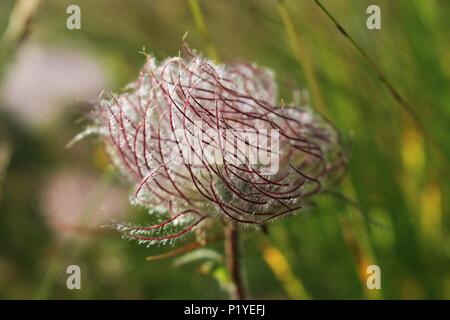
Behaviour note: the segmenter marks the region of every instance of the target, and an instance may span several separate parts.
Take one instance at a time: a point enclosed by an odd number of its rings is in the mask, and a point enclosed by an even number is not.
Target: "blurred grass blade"
[[[280,250],[273,246],[268,244],[265,244],[263,250],[263,257],[266,262],[277,278],[280,282],[287,293],[291,299],[311,299],[310,295],[307,292],[302,283],[294,274],[288,262]]]
[[[49,262],[47,269],[34,295],[34,299],[49,299],[58,282],[61,274],[65,269],[61,262],[61,258],[72,259],[76,258],[82,248],[81,249],[82,243],[75,239],[71,239],[62,243],[61,251],[61,255],[53,257]],[[84,225],[88,223],[93,212],[92,208],[101,195],[105,193],[113,183],[116,177],[114,172],[111,167],[107,167],[98,181],[91,191],[89,196],[86,201],[81,207],[79,215],[81,224]]]
[[[435,150],[442,156],[443,155],[438,143],[431,134],[428,133],[425,126],[422,122],[419,117],[416,113],[411,105],[403,98],[399,92],[394,86],[387,78],[378,66],[362,48],[345,29],[334,17],[329,10],[324,7],[320,0],[313,0],[314,2],[320,9],[334,24],[338,30],[352,45],[356,50],[366,61],[371,68],[375,73],[381,82],[386,88],[390,94],[397,102],[410,116],[419,130],[433,142],[434,146],[438,146]],[[448,160],[445,156],[443,157]]]
[[[196,27],[203,38],[207,46],[208,56],[214,60],[219,61],[219,56],[213,44],[209,34],[201,8],[200,3],[196,0],[190,0],[188,1],[191,13],[195,22]]]
[[[40,0],[19,0],[14,7],[13,11],[11,13],[7,27],[2,37],[1,45],[8,44],[19,44],[24,38],[27,34],[30,22],[32,18],[36,12],[40,3]]]
[[[320,90],[318,82],[315,75],[313,66],[307,55],[305,48],[303,47],[298,34],[296,33],[294,25],[291,19],[287,8],[283,0],[278,0],[277,5],[278,12],[283,23],[287,36],[289,42],[293,50],[295,57],[300,65],[303,67],[306,77],[308,83],[311,89],[315,106],[322,114],[327,115],[326,110]]]

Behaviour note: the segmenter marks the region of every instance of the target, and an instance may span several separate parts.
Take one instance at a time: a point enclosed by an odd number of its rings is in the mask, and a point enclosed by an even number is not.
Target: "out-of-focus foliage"
[[[84,98],[85,91],[69,81],[78,60],[48,59],[48,68],[72,90],[57,89],[66,99],[50,99],[53,105],[43,110],[29,109],[24,113],[49,112],[45,122],[30,123],[12,102],[9,80],[18,70],[27,48],[64,49],[92,61],[105,80],[105,90],[118,90],[135,78],[146,57],[139,53],[144,47],[159,58],[177,55],[185,32],[190,46],[219,57],[221,61],[249,60],[275,70],[281,91],[280,98],[290,102],[293,89],[306,88],[311,92],[311,100],[341,131],[349,156],[348,174],[336,190],[359,203],[365,213],[337,197],[326,195],[315,198],[311,207],[293,217],[270,225],[268,235],[253,231],[242,235],[243,266],[246,282],[252,298],[377,298],[396,299],[419,298],[450,298],[449,138],[450,134],[450,2],[443,0],[412,0],[380,1],[322,0],[324,5],[362,48],[409,104],[421,125],[391,95],[368,64],[311,0],[290,1],[260,0],[199,1],[201,18],[191,5],[197,1],[48,0],[41,2],[26,24],[23,36],[13,43],[1,40],[0,64],[0,298],[135,298],[140,299],[227,298],[223,285],[228,281],[221,256],[200,256],[188,263],[173,259],[146,261],[146,257],[170,251],[174,248],[147,248],[123,240],[108,228],[98,228],[110,218],[137,221],[146,219],[146,211],[128,206],[127,186],[121,185],[96,139],[87,139],[67,150],[66,145],[85,125],[91,103]],[[33,78],[39,94],[20,90],[21,100],[53,97],[55,82],[45,80],[42,69],[26,63],[28,71],[22,76]],[[382,29],[371,31],[366,28],[366,7],[377,3],[382,9]],[[65,286],[67,265],[78,264],[82,271],[82,289],[70,291]],[[382,290],[366,290],[366,266],[378,264],[382,272]],[[4,34],[17,1],[1,0],[0,5],[0,34]],[[72,3],[81,7],[81,30],[68,30],[66,9]],[[217,241],[207,247],[222,253],[222,241]],[[86,72],[86,82],[95,76],[91,69]],[[286,11],[292,23],[292,31],[286,23]]]

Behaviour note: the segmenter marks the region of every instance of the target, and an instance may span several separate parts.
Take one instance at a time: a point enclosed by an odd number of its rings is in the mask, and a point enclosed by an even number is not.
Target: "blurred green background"
[[[450,2],[446,0],[322,0],[323,4],[374,64],[370,64],[312,0],[223,0],[199,1],[163,0],[69,0],[1,0],[0,5],[0,178],[0,299],[38,298],[51,299],[226,299],[226,272],[223,266],[223,243],[218,241],[191,255],[149,262],[146,257],[170,251],[175,248],[148,248],[121,239],[119,234],[99,226],[109,223],[107,218],[145,222],[146,212],[128,205],[128,189],[109,166],[101,144],[96,138],[87,138],[71,148],[65,145],[88,124],[89,109],[101,90],[117,91],[136,78],[145,58],[140,52],[144,47],[160,59],[178,54],[184,33],[189,45],[223,62],[240,60],[251,61],[275,70],[280,88],[280,98],[290,101],[292,89],[304,88],[310,92],[311,104],[335,123],[346,142],[349,160],[348,174],[336,189],[362,206],[365,214],[347,202],[325,194],[317,196],[312,207],[294,216],[270,225],[268,237],[256,231],[242,234],[243,269],[249,297],[266,299],[450,299],[450,238],[449,193],[450,165]],[[78,264],[82,271],[82,290],[66,289],[66,266]],[[380,5],[382,17],[382,30],[368,30],[366,8],[371,4]],[[368,290],[366,267],[373,264],[381,266],[382,290]],[[81,7],[81,30],[68,30],[66,7],[75,3]],[[380,79],[379,72],[405,100],[403,106]]]

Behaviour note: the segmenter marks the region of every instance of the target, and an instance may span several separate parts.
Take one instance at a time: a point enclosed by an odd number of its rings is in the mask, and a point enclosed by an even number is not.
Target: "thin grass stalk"
[[[278,12],[283,23],[286,33],[289,42],[292,48],[295,57],[298,63],[303,67],[307,81],[310,87],[316,107],[321,114],[327,115],[326,108],[321,94],[319,85],[315,75],[314,68],[309,58],[297,32],[295,31],[295,27],[289,14],[288,10],[284,1],[282,0],[278,0],[277,5]]]
[[[448,160],[442,153],[439,144],[432,135],[428,133],[425,126],[410,104],[402,96],[392,83],[387,78],[378,66],[346,30],[323,4],[318,0],[313,0],[314,2],[327,17],[331,20],[338,30],[340,34],[348,40],[354,48],[363,58],[385,87],[394,99],[407,113],[411,118],[416,128],[426,137],[431,140],[434,151],[444,159]]]
[[[196,27],[206,43],[207,47],[208,56],[213,59],[217,61],[219,60],[219,56],[217,51],[215,47],[212,42],[208,29],[205,22],[204,16],[201,9],[200,3],[196,0],[189,0],[188,2],[191,13],[195,23]]]

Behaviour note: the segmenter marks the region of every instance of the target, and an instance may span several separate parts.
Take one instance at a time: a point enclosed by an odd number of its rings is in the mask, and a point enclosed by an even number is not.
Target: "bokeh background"
[[[128,202],[129,187],[122,183],[110,166],[98,139],[89,137],[68,149],[66,144],[88,125],[89,110],[101,90],[118,91],[135,78],[145,59],[140,52],[144,47],[160,59],[178,54],[184,33],[189,45],[223,62],[240,60],[249,61],[274,69],[281,89],[280,98],[290,101],[292,90],[308,89],[312,106],[332,120],[341,132],[349,159],[348,174],[335,190],[355,202],[350,202],[337,196],[318,195],[309,209],[270,225],[268,236],[254,231],[242,235],[243,269],[250,298],[270,299],[450,299],[450,234],[449,197],[450,165],[450,2],[445,0],[322,0],[322,4],[352,38],[346,38],[313,0],[210,0],[132,0],[69,0],[1,0],[0,5],[0,289],[1,299],[226,299],[227,276],[223,261],[223,243],[219,241],[185,255],[149,262],[146,257],[172,251],[173,247],[148,248],[121,239],[117,233],[101,226],[113,219],[145,222],[146,210],[131,207]],[[66,266],[78,264],[82,271],[82,290],[66,289]],[[382,30],[366,29],[366,8],[371,4],[380,5],[382,15]],[[382,290],[366,289],[367,265],[379,264],[382,274]],[[81,30],[68,30],[66,8],[73,3],[81,7]]]

